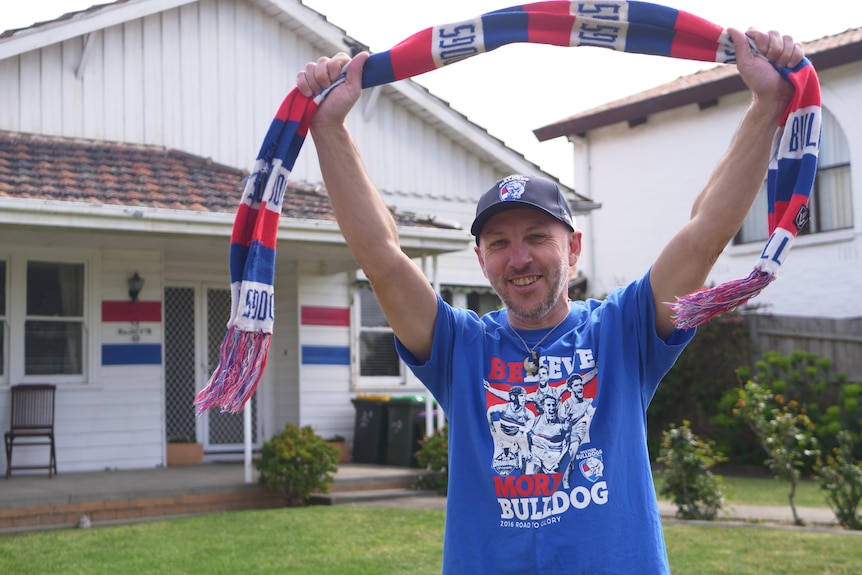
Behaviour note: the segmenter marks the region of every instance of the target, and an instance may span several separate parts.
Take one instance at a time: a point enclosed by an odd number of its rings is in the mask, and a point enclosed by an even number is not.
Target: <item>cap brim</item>
[[[509,200],[511,201],[501,202],[488,207],[475,218],[471,228],[471,234],[475,236],[477,244],[482,229],[489,219],[498,213],[506,210],[518,208],[530,208],[544,213],[567,226],[572,232],[575,229],[568,223],[561,219],[555,214],[542,207],[532,203],[520,200]]]

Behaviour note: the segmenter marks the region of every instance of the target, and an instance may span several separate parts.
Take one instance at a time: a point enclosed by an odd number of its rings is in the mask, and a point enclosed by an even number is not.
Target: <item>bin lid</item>
[[[390,398],[390,401],[395,402],[400,402],[425,403],[425,396],[421,395],[407,395],[405,396],[394,396]]]
[[[393,398],[389,395],[381,394],[360,394],[351,401],[376,402],[388,402]]]

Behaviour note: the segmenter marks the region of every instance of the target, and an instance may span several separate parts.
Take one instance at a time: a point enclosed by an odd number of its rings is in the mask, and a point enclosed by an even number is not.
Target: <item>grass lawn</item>
[[[790,483],[767,477],[750,477],[728,476],[717,474],[723,476],[725,483],[725,492],[730,505],[736,504],[774,506],[789,506]],[[794,500],[797,507],[829,507],[816,480],[802,480],[797,486]],[[657,493],[662,482],[661,475],[657,473],[654,477]]]
[[[236,512],[86,530],[61,530],[0,536],[0,573],[20,575],[179,574],[203,573],[208,574],[375,575],[440,574],[444,512],[438,511],[342,506]],[[795,573],[840,575],[862,573],[862,539],[837,528],[834,534],[744,527],[707,526],[675,523],[666,525],[666,539],[674,575],[751,574],[763,575]]]

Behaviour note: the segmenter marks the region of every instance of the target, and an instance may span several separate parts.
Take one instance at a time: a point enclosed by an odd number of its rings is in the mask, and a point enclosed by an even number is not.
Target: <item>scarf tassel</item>
[[[260,331],[252,332],[242,330],[233,324],[228,330],[221,344],[219,362],[206,387],[198,393],[195,399],[196,414],[199,416],[211,407],[219,406],[222,412],[239,413],[254,392],[262,376],[267,359],[272,334]]]
[[[702,289],[691,294],[677,298],[676,302],[666,304],[675,312],[674,321],[677,329],[691,329],[709,321],[719,315],[737,308],[756,296],[777,277],[759,269],[754,269],[747,277],[728,281],[711,288]]]

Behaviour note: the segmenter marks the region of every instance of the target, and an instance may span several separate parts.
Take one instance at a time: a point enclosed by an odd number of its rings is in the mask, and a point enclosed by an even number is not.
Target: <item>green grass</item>
[[[0,536],[0,573],[21,575],[126,574],[201,574],[382,575],[419,575],[440,573],[444,512],[440,511],[344,506],[236,512],[86,530],[63,530]],[[832,534],[757,528],[749,526],[729,527],[673,523],[665,526],[667,546],[674,575],[751,574],[763,575],[795,573],[840,575],[862,573],[861,538],[837,529]]]
[[[721,475],[724,479],[725,489],[729,504],[775,506],[789,506],[790,483],[766,477],[744,477]],[[816,480],[802,480],[797,486],[794,499],[796,507],[829,507]],[[658,493],[662,482],[661,474],[656,474],[654,478]]]

